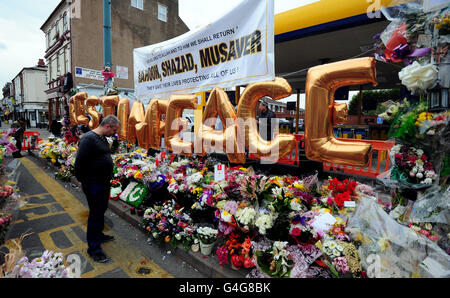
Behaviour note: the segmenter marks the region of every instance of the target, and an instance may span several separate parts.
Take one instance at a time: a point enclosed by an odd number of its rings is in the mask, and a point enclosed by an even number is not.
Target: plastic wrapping
[[[392,188],[405,189],[412,189],[419,190],[424,189],[430,187],[430,185],[426,184],[415,184],[404,181],[395,180],[391,179],[393,169],[391,169],[377,176],[378,181],[382,183],[384,186],[394,189]]]
[[[438,186],[434,186],[427,190],[424,194],[420,195],[418,199],[413,206],[410,216],[410,221],[416,223],[437,223],[450,224],[450,189],[444,190]]]
[[[347,230],[355,241],[360,241],[361,245],[358,250],[361,257],[362,265],[369,277],[382,278],[397,277],[405,278],[416,277],[441,278],[450,277],[450,256],[445,253],[438,245],[430,240],[419,235],[409,228],[398,223],[392,218],[371,198],[362,197],[353,215],[348,222]]]

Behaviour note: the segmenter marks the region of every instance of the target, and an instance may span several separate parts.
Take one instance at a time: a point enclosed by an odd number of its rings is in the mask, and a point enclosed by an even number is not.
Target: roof
[[[48,68],[48,66],[46,65],[44,66],[40,66],[28,67],[24,67],[15,77],[14,75],[14,79],[18,77],[20,74],[21,73],[26,70],[33,70],[44,71],[46,72]]]
[[[337,0],[321,0],[310,4],[298,7],[275,15],[275,29],[276,41],[291,40],[307,34],[334,28],[332,27],[351,25],[356,22],[371,20],[376,21],[381,18],[373,17],[371,18],[367,16],[369,7],[373,6],[377,11],[384,7],[392,7],[406,2],[410,2],[415,0],[378,0],[381,7],[377,7],[377,2],[362,0],[347,0],[343,1]]]
[[[47,24],[56,13],[60,7],[64,4],[66,0],[61,0],[60,2],[50,15],[40,28],[41,31],[43,31],[43,27]]]
[[[285,78],[291,86],[295,93],[304,91],[308,69],[326,63],[330,63],[358,57],[373,57],[373,36],[384,31],[390,23],[379,10],[379,17],[374,18],[367,14],[368,9],[372,4],[367,1],[359,0],[323,0],[275,15],[275,68],[276,76]],[[377,62],[377,80],[379,84],[375,88],[379,89],[399,88],[401,84],[397,73],[403,68],[401,64]],[[382,6],[389,7],[413,0],[379,0]],[[358,90],[360,86],[349,86],[351,90]],[[363,88],[374,88],[368,85]],[[378,0],[372,2],[376,4]]]

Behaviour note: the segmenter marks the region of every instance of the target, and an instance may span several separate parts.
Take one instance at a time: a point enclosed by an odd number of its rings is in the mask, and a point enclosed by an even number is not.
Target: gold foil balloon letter
[[[76,115],[75,106],[75,96],[72,96],[69,101],[69,110],[70,124],[73,125],[77,125]]]
[[[265,96],[268,96],[275,100],[287,97],[292,94],[292,88],[286,80],[281,78],[276,78],[275,81],[269,82],[255,83],[250,85],[246,88],[239,101],[238,110],[238,142],[241,142],[243,136],[245,136],[245,142],[249,152],[254,154],[263,160],[274,162],[291,152],[295,144],[295,139],[294,135],[286,134],[280,134],[271,141],[264,140],[259,133],[256,120],[256,109],[259,99]]]
[[[81,125],[88,125],[89,123],[89,119],[85,114],[85,102],[88,96],[86,92],[80,92],[75,95],[74,103],[75,105],[75,116],[76,124]]]
[[[119,140],[123,141],[127,140],[128,120],[128,118],[130,114],[130,103],[128,98],[121,98],[119,102],[118,107],[117,116],[121,122],[121,124],[120,129],[118,134],[119,138]]]
[[[347,110],[345,106],[335,104],[333,99],[335,91],[342,86],[355,85],[370,83],[376,84],[376,71],[374,58],[359,58],[318,66],[310,69],[307,76],[306,86],[305,127],[305,145],[307,158],[311,160],[343,164],[357,166],[367,166],[372,148],[370,144],[360,143],[356,142],[352,143],[340,141],[335,138],[333,132],[333,125],[345,121],[347,114]]]
[[[176,154],[183,154],[187,156],[191,156],[193,152],[193,143],[184,141],[179,137],[180,129],[179,127],[182,125],[182,113],[184,109],[196,109],[197,96],[193,95],[171,95],[169,103],[167,110],[167,115],[165,129],[166,146],[168,150],[173,152]]]
[[[100,100],[95,96],[91,96],[87,99],[86,104],[86,109],[88,113],[91,117],[91,119],[89,122],[89,128],[92,130],[98,127],[100,122],[100,114],[95,108],[96,106],[100,104]]]
[[[103,117],[105,117],[109,115],[116,115],[115,109],[118,105],[119,101],[119,96],[115,95],[117,96],[111,96],[101,97],[101,104],[103,108]]]
[[[227,95],[223,89],[219,88],[215,88],[210,95],[203,116],[203,120],[198,133],[196,137],[195,152],[203,156],[211,149],[221,150],[225,152],[232,163],[245,163],[246,160],[244,150],[239,150],[237,138],[237,127],[236,116],[233,105],[231,104]],[[215,130],[215,126],[218,115],[223,125],[223,130],[219,131]]]
[[[135,101],[133,104],[128,121],[127,139],[128,143],[132,144],[136,144],[136,138],[137,138],[140,146],[142,147],[143,143],[144,143],[146,123],[144,123],[145,115],[144,104],[140,101]]]
[[[149,148],[150,147],[154,149],[161,149],[161,138],[165,133],[165,129],[166,121],[161,120],[161,116],[166,115],[167,109],[169,104],[169,100],[157,99],[153,99],[149,104],[147,108],[146,116],[145,121],[148,125],[147,132],[149,136],[148,138],[149,144],[147,144],[145,148]]]

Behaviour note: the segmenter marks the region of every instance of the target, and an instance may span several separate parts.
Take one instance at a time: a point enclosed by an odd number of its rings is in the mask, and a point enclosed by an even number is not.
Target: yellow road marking
[[[56,231],[64,230],[67,237],[74,245],[70,248],[70,252],[79,251],[88,261],[89,257],[86,252],[87,244],[76,239],[77,237],[73,232],[66,228],[79,225],[86,232],[87,218],[89,211],[81,202],[50,176],[49,176],[33,162],[27,158],[24,158],[20,161],[33,177],[64,209],[72,218],[77,223],[39,233],[39,236],[46,249],[53,249],[54,251],[69,252],[69,249],[59,249],[55,244],[50,234]],[[94,277],[112,270],[119,267],[130,277],[142,277],[137,271],[140,267],[151,268],[151,273],[143,277],[158,277],[169,278],[172,276],[146,257],[132,245],[122,240],[115,234],[116,241],[105,243],[102,247],[110,258],[114,261],[110,264],[101,264],[94,262],[89,262],[94,269],[81,277]]]

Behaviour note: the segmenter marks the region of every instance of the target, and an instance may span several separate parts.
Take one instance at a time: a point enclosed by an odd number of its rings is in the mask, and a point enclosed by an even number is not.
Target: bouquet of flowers
[[[436,16],[434,17],[432,22],[437,30],[439,30],[440,35],[446,35],[450,33],[450,16],[449,12],[446,12],[446,13],[440,16]]]
[[[348,276],[353,277],[362,277],[362,269],[359,255],[357,250],[355,246],[350,242],[338,241],[330,239],[326,239],[323,243],[319,244],[325,256],[324,262],[336,277],[344,277]]]
[[[218,231],[219,230],[208,227],[198,227],[196,231],[197,237],[200,241],[202,243],[207,244],[211,244],[215,242],[217,238],[218,232]]]
[[[225,264],[229,264],[228,258],[230,257],[233,269],[238,270],[243,267],[247,269],[253,268],[255,266],[254,262],[254,258],[251,252],[252,243],[249,237],[245,237],[242,233],[232,233],[228,235],[228,239],[225,244],[217,249],[216,254],[219,260],[219,264],[222,266]]]
[[[30,263],[29,258],[25,257],[20,259],[12,271],[12,272],[7,275],[7,277],[12,278],[66,278],[70,277],[68,270],[65,266],[63,262],[63,257],[62,253],[57,253],[50,251],[46,250],[41,257],[33,259]]]
[[[352,198],[356,197],[355,189],[357,185],[357,181],[351,181],[345,178],[342,182],[335,178],[329,180],[329,184],[327,187],[331,192],[332,197],[328,198],[327,204],[331,206],[336,206],[340,210],[342,210],[346,201],[352,201]]]
[[[257,262],[258,266],[262,272],[270,276],[270,277],[281,278],[289,277],[294,264],[294,262],[290,257],[289,251],[287,250],[288,242],[275,241],[269,248],[264,251],[256,251]]]
[[[2,245],[4,241],[9,227],[13,220],[11,215],[0,214],[0,245]]]
[[[174,200],[165,201],[162,206],[156,206],[152,208],[148,208],[144,213],[143,219],[141,226],[151,235],[161,243],[170,243],[174,247],[181,243],[182,243],[187,251],[191,244],[195,229],[193,226],[192,220],[188,214],[184,213],[182,207],[181,210]]]
[[[424,154],[423,150],[405,145],[396,145],[391,150],[391,154],[395,163],[394,167],[391,172],[391,179],[394,180],[416,184],[420,184],[431,185],[437,177],[437,175],[434,170],[433,164],[428,160],[428,156]]]
[[[71,178],[72,178],[74,169],[70,166],[61,165],[61,166],[58,172],[55,173],[55,179],[57,179],[66,182],[70,182]]]

